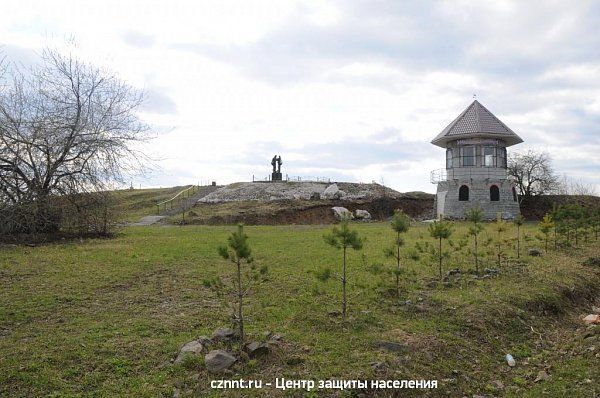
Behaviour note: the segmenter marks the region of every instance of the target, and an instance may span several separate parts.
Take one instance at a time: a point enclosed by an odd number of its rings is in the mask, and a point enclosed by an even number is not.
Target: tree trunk
[[[521,258],[520,257],[520,227],[521,226],[517,225],[517,259]]]
[[[347,304],[346,285],[347,281],[346,276],[346,254],[347,248],[343,246],[343,274],[342,278],[343,290],[342,313],[344,321],[346,318]]]
[[[479,275],[478,260],[478,245],[477,234],[474,235],[475,250],[474,254],[475,258],[476,274]]]
[[[240,353],[243,349],[244,341],[244,331],[243,308],[243,295],[241,275],[241,263],[239,259],[237,261],[237,271],[238,293],[238,323],[239,331]]]
[[[399,243],[400,233],[397,233],[397,258],[396,256],[397,261],[397,265],[396,282],[396,293],[398,298],[400,297],[399,290],[399,284],[400,264],[400,245]]]
[[[443,279],[442,274],[442,239],[440,236],[439,241],[439,272],[440,280],[442,280]]]

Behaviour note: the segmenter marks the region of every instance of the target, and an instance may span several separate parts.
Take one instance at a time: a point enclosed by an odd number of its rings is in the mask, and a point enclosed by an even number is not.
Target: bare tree
[[[42,53],[40,66],[26,69],[17,65],[10,65],[0,77],[0,206],[13,208],[26,206],[33,212],[34,228],[57,229],[56,225],[48,222],[50,211],[49,201],[54,197],[100,191],[109,181],[120,180],[124,171],[139,167],[141,154],[133,150],[133,144],[145,138],[147,127],[138,117],[136,110],[143,100],[142,94],[109,73],[79,60],[72,56],[64,56],[54,50],[46,50]]]
[[[558,178],[554,172],[550,155],[544,152],[537,152],[531,149],[524,153],[514,153],[509,156],[508,163],[508,175],[514,180],[519,192],[522,197],[528,197],[545,194],[555,191],[559,187]]]
[[[558,183],[557,193],[565,195],[585,195],[594,196],[599,195],[595,188],[594,185],[587,183],[580,179],[574,179],[570,177],[565,174],[564,173]]]

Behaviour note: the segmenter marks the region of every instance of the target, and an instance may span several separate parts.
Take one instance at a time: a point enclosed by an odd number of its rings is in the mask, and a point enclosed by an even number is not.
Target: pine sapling
[[[515,218],[514,223],[515,227],[516,225],[517,231],[517,235],[516,240],[517,244],[516,247],[517,255],[517,259],[521,258],[520,257],[520,246],[521,238],[520,229],[522,225],[523,225],[525,220],[523,216],[520,214]]]
[[[482,223],[483,219],[483,212],[479,206],[475,206],[468,211],[465,215],[467,220],[473,224],[469,228],[469,235],[474,236],[474,254],[476,274],[479,275],[478,242],[478,235],[483,229]]]
[[[395,258],[397,267],[394,272],[396,285],[396,296],[400,297],[399,280],[401,272],[401,257],[400,248],[405,244],[401,234],[407,232],[410,226],[410,218],[404,213],[398,209],[394,212],[391,223],[391,228],[396,234],[395,242],[393,247],[385,249],[384,254],[389,258]]]
[[[243,304],[243,298],[246,293],[242,281],[242,262],[249,264],[253,262],[252,252],[248,242],[248,237],[244,232],[243,225],[239,224],[236,232],[233,232],[228,238],[227,245],[218,247],[218,252],[221,257],[229,260],[236,265],[236,276],[234,286],[237,292],[237,317],[240,351],[243,349],[244,341],[244,327]]]
[[[347,309],[347,249],[350,248],[357,250],[362,249],[363,243],[363,238],[359,237],[358,232],[355,230],[350,229],[348,218],[343,218],[338,229],[338,226],[333,227],[332,232],[323,236],[326,243],[338,249],[342,249],[343,253],[342,274],[342,279],[341,277],[343,294],[342,305],[342,315],[344,320],[346,319]]]
[[[501,265],[501,261],[503,253],[502,250],[502,244],[503,242],[502,237],[502,233],[506,231],[507,227],[506,222],[502,218],[500,213],[498,213],[496,220],[494,224],[494,228],[497,233],[496,246],[497,262],[497,266],[500,267]]]
[[[450,222],[444,221],[441,216],[438,221],[435,221],[429,225],[429,230],[430,236],[439,240],[438,244],[439,248],[438,252],[439,268],[439,275],[441,281],[443,279],[442,272],[442,261],[443,257],[442,246],[442,240],[447,239],[451,236],[452,232],[452,226]]]
[[[551,215],[547,213],[543,218],[539,225],[540,230],[544,236],[545,244],[545,252],[548,253],[548,242],[550,233],[554,228],[554,220],[553,220]]]

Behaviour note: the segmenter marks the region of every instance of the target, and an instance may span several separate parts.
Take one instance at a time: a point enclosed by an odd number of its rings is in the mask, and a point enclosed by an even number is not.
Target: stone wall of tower
[[[454,219],[463,219],[466,211],[477,205],[481,208],[486,219],[495,219],[499,212],[504,219],[512,219],[516,217],[520,214],[519,202],[514,200],[513,191],[514,186],[510,180],[493,180],[462,180],[443,181],[438,183],[436,199],[436,207],[438,215],[441,211],[445,218]],[[469,201],[459,201],[459,190],[462,185],[469,187]],[[499,189],[499,201],[491,201],[490,194],[490,187],[495,184]]]

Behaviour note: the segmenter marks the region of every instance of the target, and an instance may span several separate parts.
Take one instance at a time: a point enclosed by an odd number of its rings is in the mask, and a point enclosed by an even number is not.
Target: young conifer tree
[[[479,206],[472,207],[465,215],[468,222],[469,220],[472,224],[469,228],[469,235],[473,236],[474,240],[474,251],[475,267],[477,275],[479,275],[479,269],[478,246],[478,235],[483,229],[482,220],[483,222],[483,212]]]
[[[405,244],[401,234],[407,232],[410,226],[410,219],[402,210],[396,209],[392,218],[391,227],[396,235],[394,246],[384,250],[386,257],[395,259],[397,267],[394,271],[396,286],[396,296],[400,297],[399,288],[399,280],[401,272],[401,257],[400,248]]]
[[[503,254],[502,245],[503,241],[502,240],[502,233],[507,230],[507,223],[502,218],[501,213],[498,213],[496,219],[494,223],[494,228],[497,233],[496,243],[497,265],[500,268]]]
[[[520,229],[522,225],[523,225],[525,220],[523,216],[520,213],[514,220],[513,222],[517,229],[517,243],[516,247],[517,255],[517,259],[521,258],[520,257],[520,250],[521,236]]]
[[[441,281],[443,279],[442,272],[442,261],[443,257],[442,246],[442,240],[447,239],[452,235],[452,226],[450,222],[443,220],[441,216],[438,221],[435,221],[429,225],[429,230],[430,236],[434,238],[439,240],[438,261],[439,259],[439,275]]]
[[[236,275],[234,285],[235,285],[237,301],[237,318],[240,350],[242,350],[244,343],[244,327],[243,304],[243,298],[245,294],[242,278],[242,262],[249,264],[253,262],[252,251],[248,242],[248,236],[244,233],[243,224],[237,225],[237,231],[232,233],[228,238],[227,245],[219,246],[217,251],[221,257],[229,260],[236,265]]]
[[[547,213],[543,218],[539,225],[540,230],[544,236],[545,246],[545,251],[547,254],[548,250],[548,244],[549,236],[551,232],[554,228],[554,220],[553,220],[551,215]]]
[[[346,319],[347,309],[347,250],[350,248],[356,250],[362,249],[364,240],[359,236],[357,231],[350,229],[348,218],[343,218],[339,227],[334,226],[331,233],[324,235],[324,239],[326,243],[338,249],[342,249],[343,253],[342,272],[342,279],[341,277],[343,294],[342,305],[342,315],[344,320]]]

